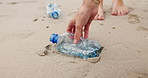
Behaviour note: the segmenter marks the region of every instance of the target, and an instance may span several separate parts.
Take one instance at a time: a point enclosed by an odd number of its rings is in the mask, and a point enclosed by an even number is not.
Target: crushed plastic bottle
[[[47,14],[50,18],[58,19],[59,18],[61,14],[61,10],[57,5],[56,3],[51,3],[46,6]]]
[[[59,36],[58,34],[52,34],[50,38],[50,40],[52,43],[56,43],[56,49],[60,52],[73,55],[78,56],[85,59],[89,58],[98,57],[99,55],[99,51],[101,47],[99,43],[97,41],[86,39],[81,38],[78,44],[74,44],[73,41],[74,34],[70,33],[65,33]]]

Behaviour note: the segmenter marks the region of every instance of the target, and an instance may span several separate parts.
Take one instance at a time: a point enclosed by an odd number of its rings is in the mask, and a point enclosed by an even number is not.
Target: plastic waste
[[[96,41],[87,39],[81,38],[78,44],[74,44],[73,41],[74,41],[73,37],[74,39],[74,34],[70,33],[65,33],[59,36],[58,34],[52,34],[50,38],[50,40],[51,42],[56,44],[56,47],[55,48],[60,52],[73,55],[78,56],[85,59],[89,58],[98,57],[99,55],[99,51],[101,47],[99,43]]]
[[[61,14],[61,10],[57,5],[56,3],[51,3],[46,6],[47,14],[50,18],[58,19],[59,18]]]

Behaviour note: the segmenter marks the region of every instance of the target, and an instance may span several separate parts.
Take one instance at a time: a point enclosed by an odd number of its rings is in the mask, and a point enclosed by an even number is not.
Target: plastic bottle
[[[59,18],[61,14],[61,10],[57,5],[56,3],[52,3],[48,4],[46,8],[47,10],[47,15],[52,18],[57,19]]]
[[[73,36],[73,34],[71,33],[65,33],[60,36],[57,34],[53,34],[51,35],[50,40],[52,43],[56,43],[56,49],[60,52],[64,53],[78,56],[85,59],[99,56],[99,51],[101,47],[99,43],[97,41],[86,39],[81,38],[78,44],[73,44],[73,39],[74,41]]]

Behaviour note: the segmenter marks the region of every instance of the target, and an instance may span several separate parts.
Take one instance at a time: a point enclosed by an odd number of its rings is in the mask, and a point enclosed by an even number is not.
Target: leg
[[[112,14],[113,15],[123,16],[127,14],[128,13],[128,9],[124,4],[122,0],[113,0]]]
[[[94,19],[97,20],[104,20],[104,15],[103,4],[103,0],[100,0],[99,9],[98,7],[98,12]]]

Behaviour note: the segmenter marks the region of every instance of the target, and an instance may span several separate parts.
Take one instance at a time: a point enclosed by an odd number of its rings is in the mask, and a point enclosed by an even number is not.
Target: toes
[[[128,10],[129,9],[125,8],[122,10],[123,14],[123,15],[127,15],[128,14]]]
[[[97,14],[94,19],[95,20],[104,20],[104,14]]]
[[[112,15],[123,16],[128,14],[128,8],[124,7],[114,7],[112,11]]]
[[[117,12],[114,12],[111,14],[116,16],[117,14]]]
[[[120,11],[119,9],[117,12],[117,16],[121,16]]]
[[[100,17],[102,18],[99,18],[99,20],[104,20],[104,17]]]
[[[121,17],[122,16],[126,15],[124,11],[122,11],[121,13]]]
[[[129,13],[125,10],[123,11],[125,16],[126,15]]]
[[[122,10],[118,9],[120,10],[114,10],[112,11],[112,15],[123,16],[127,15],[128,14],[128,10]]]
[[[104,12],[100,13],[100,14],[98,18],[100,20],[104,20]]]
[[[125,9],[125,14],[128,14],[128,8]]]
[[[104,17],[99,17],[101,16],[94,18],[96,20],[104,20]]]
[[[117,12],[114,8],[112,11],[112,15],[117,15]]]
[[[116,15],[121,16],[125,15],[123,14],[125,13],[121,10],[118,10],[118,14]]]
[[[99,16],[97,20],[104,20],[104,16]]]
[[[128,9],[126,8],[127,9],[123,9],[121,12],[122,16],[124,16],[128,14]]]
[[[94,18],[94,20],[98,20],[98,15],[99,17],[98,13]]]

